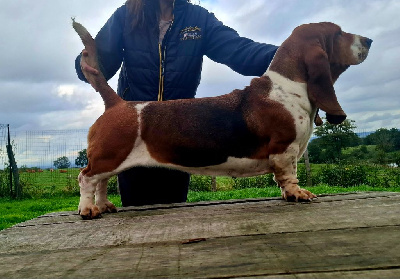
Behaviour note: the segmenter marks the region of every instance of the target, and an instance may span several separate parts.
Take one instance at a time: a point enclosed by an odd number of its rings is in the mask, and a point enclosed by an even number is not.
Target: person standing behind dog
[[[125,4],[118,8],[101,29],[95,38],[101,71],[107,80],[113,77],[121,66],[117,94],[126,101],[163,101],[177,99],[194,98],[200,82],[203,58],[204,54],[215,62],[224,64],[240,74],[248,76],[261,76],[267,69],[278,47],[268,44],[258,43],[244,37],[240,37],[236,31],[224,25],[211,13],[199,6],[191,4],[189,0],[128,0]],[[118,174],[118,182],[123,206],[165,203],[186,202],[190,175],[180,171],[157,168],[136,167]],[[85,73],[96,74],[97,70],[89,66],[86,61],[87,53],[85,49],[76,59],[75,66],[78,78],[86,82]],[[163,121],[161,114],[158,121]]]

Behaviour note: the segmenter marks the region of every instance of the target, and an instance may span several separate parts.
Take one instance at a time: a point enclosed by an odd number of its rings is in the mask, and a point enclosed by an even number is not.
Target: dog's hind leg
[[[80,200],[78,210],[83,219],[90,219],[97,218],[101,216],[101,213],[98,207],[93,203],[96,190],[96,184],[95,182],[84,175],[81,172],[78,177],[80,189]]]
[[[101,213],[112,213],[117,212],[117,208],[108,200],[107,195],[107,187],[109,178],[107,178],[102,180],[97,184],[95,194],[95,203],[99,209]]]

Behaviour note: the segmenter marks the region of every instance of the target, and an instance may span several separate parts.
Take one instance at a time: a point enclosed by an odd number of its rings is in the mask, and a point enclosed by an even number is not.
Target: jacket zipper
[[[163,84],[164,80],[163,65],[164,64],[162,52],[162,47],[160,43],[159,44],[159,62],[160,60],[159,69],[159,88],[157,101],[162,101],[163,99]]]
[[[164,85],[165,68],[166,48],[166,40],[167,36],[171,29],[174,22],[174,14],[173,17],[172,21],[163,38],[162,43],[159,43],[159,58],[160,64],[159,71],[159,89],[157,101],[163,101]],[[173,3],[173,11],[174,9],[175,1]]]

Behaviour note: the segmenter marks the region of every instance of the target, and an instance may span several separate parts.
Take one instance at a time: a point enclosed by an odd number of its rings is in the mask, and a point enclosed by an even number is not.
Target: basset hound
[[[107,198],[107,182],[110,177],[134,166],[163,167],[204,175],[243,177],[274,173],[274,178],[281,190],[283,198],[287,200],[310,200],[316,197],[313,193],[299,187],[296,174],[297,162],[304,152],[313,130],[313,121],[321,121],[317,114],[318,109],[325,111],[328,122],[339,125],[347,117],[337,100],[333,85],[339,76],[351,65],[359,64],[365,60],[373,40],[361,36],[343,32],[340,27],[331,22],[305,24],[295,28],[291,35],[279,48],[270,66],[264,75],[251,81],[251,84],[242,90],[235,90],[228,94],[216,97],[158,102],[129,102],[122,100],[108,84],[102,74],[88,74],[87,79],[103,98],[105,105],[105,112],[89,130],[87,155],[89,162],[79,175],[80,195],[79,212],[82,217],[88,219],[99,217],[104,212],[116,212],[116,208]],[[89,65],[99,70],[94,40],[84,27],[74,21],[73,26],[81,38],[88,53]]]

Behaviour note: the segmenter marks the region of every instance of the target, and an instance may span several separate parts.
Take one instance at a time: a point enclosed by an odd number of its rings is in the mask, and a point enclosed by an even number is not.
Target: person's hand
[[[83,49],[80,63],[81,69],[85,77],[89,82],[90,78],[90,75],[98,75],[99,73],[99,71],[91,66],[89,64],[89,54],[87,50],[85,49]]]

